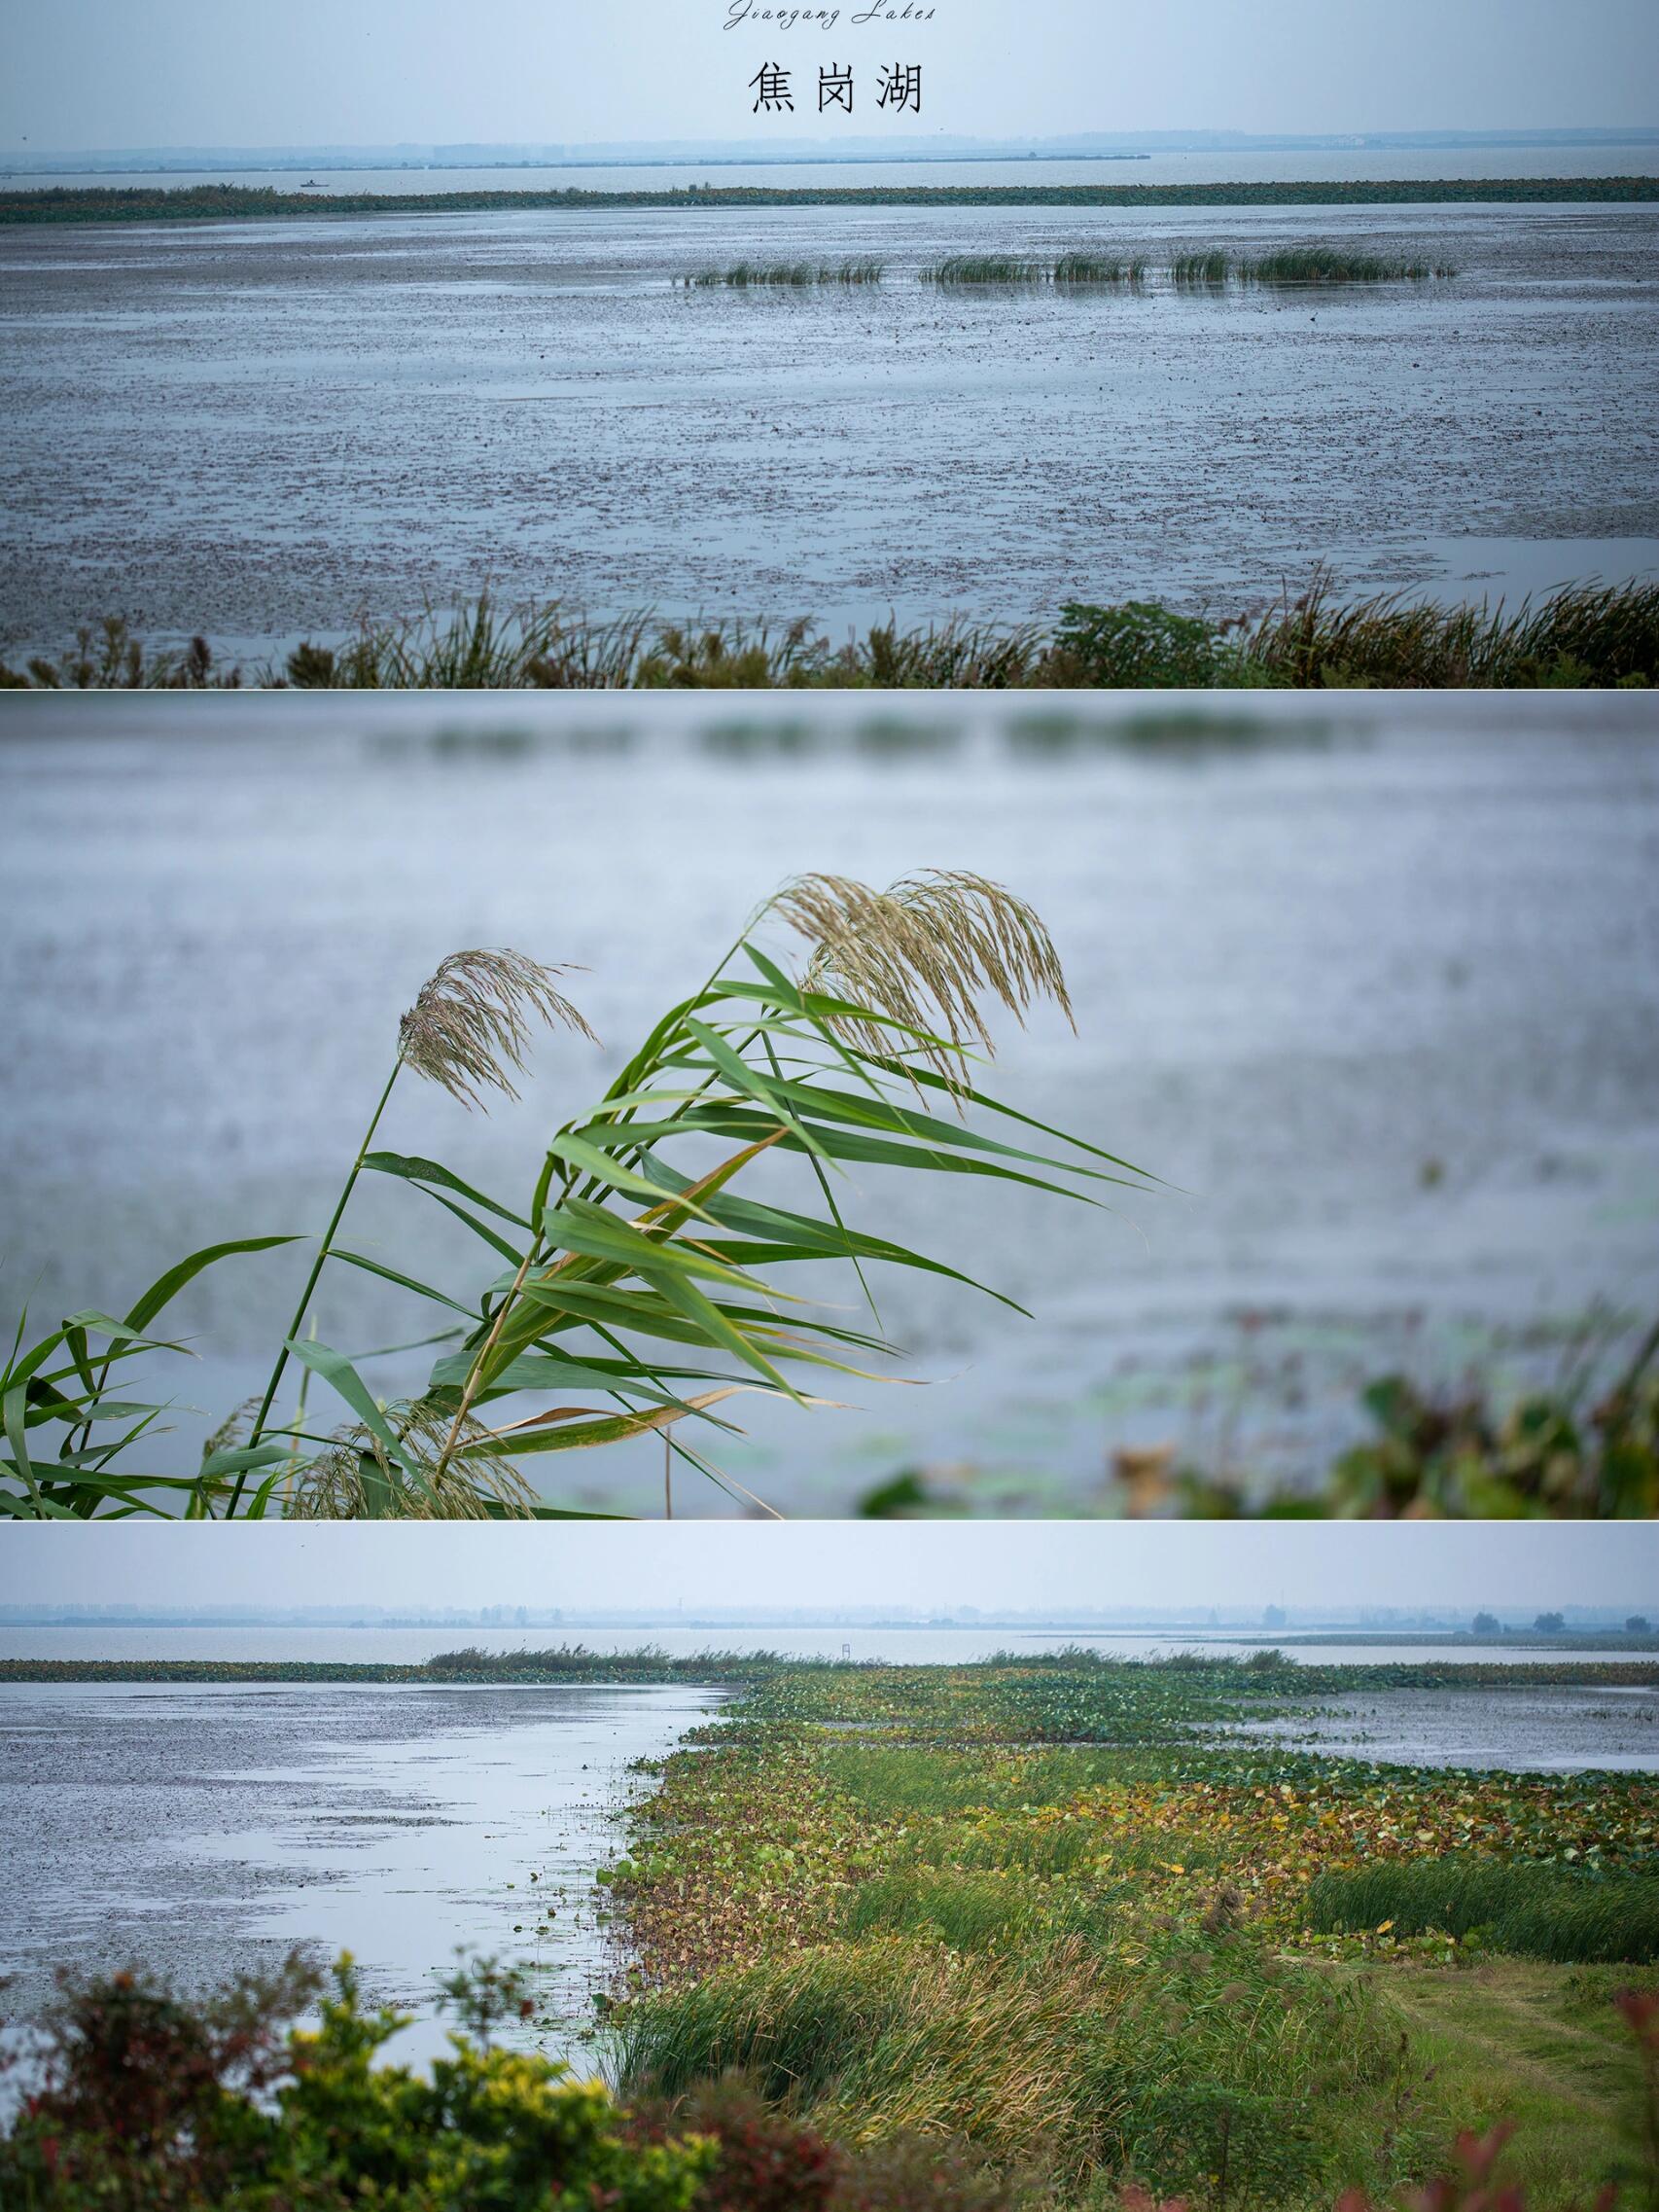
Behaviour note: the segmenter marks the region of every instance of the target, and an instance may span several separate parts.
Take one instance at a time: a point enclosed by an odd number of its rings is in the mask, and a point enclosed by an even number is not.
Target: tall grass
[[[919,270],[920,281],[942,286],[971,285],[1025,285],[1042,283],[1047,273],[1045,265],[1036,260],[987,254],[959,254]]]
[[[1598,1879],[1541,1863],[1453,1859],[1430,1863],[1411,1861],[1318,1875],[1309,1888],[1308,1922],[1317,1932],[1387,1931],[1403,1938],[1440,1932],[1463,1939],[1478,1929],[1500,1949],[1541,1960],[1577,1964],[1621,1963],[1650,1964],[1659,1960],[1659,1876],[1620,1874]]]
[[[1172,258],[1169,269],[1170,279],[1179,289],[1222,287],[1228,279],[1231,267],[1229,255],[1219,250],[1204,250],[1178,254]]]
[[[1272,285],[1320,285],[1419,281],[1452,277],[1457,271],[1449,265],[1384,257],[1331,246],[1312,245],[1305,247],[1283,248],[1239,262],[1237,272],[1242,281]]]
[[[724,268],[708,268],[686,275],[680,282],[687,289],[773,287],[803,288],[824,285],[873,285],[881,282],[886,265],[876,258],[849,258],[837,264],[821,264],[803,261],[789,263],[762,263],[741,262]]]
[[[1058,286],[1140,286],[1145,282],[1148,266],[1145,256],[1134,256],[1125,260],[1101,256],[1084,251],[1074,251],[1061,256],[1052,266],[1052,281]]]
[[[782,1956],[749,1969],[720,1972],[627,2006],[620,2026],[620,2076],[627,2091],[675,2094],[733,2067],[748,2072],[766,2095],[809,2113],[816,2124],[872,2139],[915,2127],[947,2128],[998,2162],[1039,2173],[1068,2200],[1090,2173],[1155,2170],[1162,2186],[1213,2186],[1219,2153],[1230,2160],[1235,2200],[1294,2201],[1349,2163],[1348,2117],[1338,2084],[1354,2088],[1386,2078],[1394,2057],[1368,1991],[1286,1980],[1252,1946],[1218,1938],[1201,1950],[1174,1941],[1131,1968],[1086,1939],[1043,1931],[1026,1941],[1010,1913],[997,1948],[987,1901],[963,1950],[924,1934],[877,1935]]]
[[[1070,689],[1578,688],[1659,684],[1659,582],[1568,585],[1536,601],[1445,605],[1394,593],[1345,601],[1329,573],[1317,569],[1308,589],[1229,620],[1179,612],[1155,601],[1068,602],[1056,628],[976,623],[954,618],[910,631],[883,624],[837,646],[807,619],[780,626],[727,620],[706,624],[665,622],[645,612],[598,622],[554,601],[504,605],[488,592],[454,609],[370,624],[339,645],[300,644],[281,665],[246,672],[250,683],[316,689]],[[37,654],[19,667],[0,662],[0,687],[50,689],[207,688],[244,682],[243,669],[220,670],[204,639],[182,655],[148,652],[118,618],[54,658]]]
[[[1329,575],[1318,571],[1307,591],[1283,598],[1239,633],[1240,659],[1263,680],[1295,688],[1352,687],[1516,689],[1659,682],[1659,583],[1566,586],[1539,601],[1523,600],[1511,613],[1502,602],[1447,606],[1388,593],[1344,602]]]

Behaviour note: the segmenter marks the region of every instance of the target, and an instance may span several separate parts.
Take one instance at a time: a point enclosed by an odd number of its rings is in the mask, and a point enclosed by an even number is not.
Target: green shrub
[[[1606,1393],[1592,1391],[1593,1372],[1576,1390],[1533,1393],[1500,1413],[1478,1389],[1435,1396],[1401,1375],[1381,1376],[1361,1394],[1378,1433],[1339,1456],[1329,1475],[1328,1504],[1339,1513],[1389,1517],[1413,1510],[1473,1517],[1560,1516],[1648,1517],[1659,1510],[1659,1337],[1656,1327],[1619,1379]]]
[[[1202,619],[1181,615],[1155,602],[1133,601],[1108,607],[1073,601],[1062,608],[1063,621],[1055,637],[1056,680],[1112,688],[1211,688],[1219,683],[1242,680],[1237,658],[1215,627]]]
[[[69,1982],[52,2020],[46,2081],[0,2145],[0,2203],[44,2212],[338,2212],[371,2204],[377,2212],[573,2212],[604,2204],[612,2212],[692,2212],[716,2154],[696,2137],[639,2143],[602,2085],[573,2083],[565,2068],[541,2056],[452,2038],[452,2055],[435,2061],[430,2078],[378,2060],[405,2016],[365,2011],[349,1958],[340,1961],[315,2031],[290,2024],[318,1984],[294,1959],[278,1977],[243,1980],[198,2008],[162,1983],[135,1973],[93,1983]],[[479,2000],[494,2013],[499,1988]]]

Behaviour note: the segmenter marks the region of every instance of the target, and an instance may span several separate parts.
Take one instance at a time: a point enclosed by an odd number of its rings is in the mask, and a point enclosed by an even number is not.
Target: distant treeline
[[[488,191],[396,194],[279,192],[276,188],[229,185],[33,188],[0,193],[0,224],[143,222],[309,216],[588,208],[719,208],[951,205],[1111,208],[1380,205],[1459,202],[1623,202],[1659,200],[1659,176],[1621,177],[1312,181],[1171,185],[1036,185],[858,187],[697,186],[630,191]]]

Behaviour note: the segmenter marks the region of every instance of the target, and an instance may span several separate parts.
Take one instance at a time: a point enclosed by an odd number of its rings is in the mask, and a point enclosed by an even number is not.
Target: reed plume
[[[415,1478],[392,1456],[384,1442],[364,1424],[351,1424],[337,1431],[331,1446],[298,1471],[286,1507],[288,1517],[312,1520],[337,1520],[367,1517],[427,1520],[532,1517],[537,1494],[516,1467],[497,1454],[469,1461],[468,1447],[489,1434],[477,1421],[464,1420],[460,1439],[450,1446],[452,1415],[426,1399],[388,1409],[388,1422],[402,1454],[417,1471]]]
[[[562,1024],[596,1043],[584,1017],[557,989],[555,979],[565,973],[506,948],[465,950],[448,955],[423,985],[413,1005],[400,1019],[398,1053],[351,1166],[276,1360],[248,1441],[256,1445],[266,1429],[293,1339],[297,1338],[396,1082],[406,1066],[442,1087],[465,1105],[483,1107],[480,1086],[517,1099],[511,1073],[522,1072],[525,1052],[536,1020]],[[245,1477],[238,1477],[230,1510],[240,1503]]]
[[[1060,960],[1044,923],[1029,904],[989,878],[965,871],[924,871],[878,892],[852,878],[823,874],[804,874],[784,885],[761,911],[775,911],[813,946],[804,980],[811,990],[851,1002],[925,1034],[923,1040],[907,1041],[903,1050],[933,1067],[946,1082],[958,1083],[963,1052],[975,1048],[994,1057],[995,1043],[980,1009],[983,997],[995,998],[1020,1021],[1035,999],[1050,998],[1076,1027]],[[876,1021],[845,1015],[835,1024],[858,1048],[879,1057],[894,1052],[893,1036]]]
[[[399,1022],[400,1064],[436,1083],[468,1107],[484,1107],[477,1087],[494,1088],[515,1102],[518,1095],[509,1071],[520,1074],[536,1017],[550,1027],[559,1023],[596,1044],[598,1040],[580,1011],[556,988],[554,979],[568,971],[544,965],[516,951],[474,949],[452,953],[441,962]]]

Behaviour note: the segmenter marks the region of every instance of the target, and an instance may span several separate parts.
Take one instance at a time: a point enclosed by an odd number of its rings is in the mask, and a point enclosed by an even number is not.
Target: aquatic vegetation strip
[[[1232,279],[1266,286],[1371,284],[1451,278],[1458,272],[1449,265],[1384,257],[1318,243],[1241,260],[1219,250],[1177,254],[1169,264],[1169,277],[1177,292],[1224,287]],[[1025,287],[1047,284],[1065,287],[1144,288],[1151,267],[1146,253],[1114,258],[1089,248],[1075,248],[1049,260],[986,252],[954,254],[916,270],[920,284],[947,287]],[[768,263],[740,262],[729,267],[702,268],[676,280],[681,289],[812,288],[827,285],[866,285],[882,282],[886,265],[876,258],[829,264],[806,261]]]
[[[1659,199],[1659,177],[1636,175],[1620,177],[1296,181],[1177,185],[1031,185],[790,188],[694,186],[649,191],[610,192],[575,187],[551,191],[466,191],[409,194],[279,192],[276,188],[222,185],[61,187],[47,185],[0,192],[0,225],[184,222],[549,209],[828,207],[900,207],[977,206],[1111,208],[1404,205],[1483,202],[1550,204],[1644,202]]]
[[[846,259],[836,264],[819,264],[805,261],[770,264],[741,262],[726,268],[702,269],[679,280],[686,289],[733,288],[800,288],[828,285],[864,286],[881,283],[885,266],[878,258]]]
[[[985,253],[953,255],[918,270],[921,283],[944,286],[1019,286],[1049,283],[1064,287],[1139,287],[1145,284],[1150,264],[1143,254],[1118,259],[1078,247],[1048,261]]]
[[[1327,245],[1313,245],[1286,248],[1237,262],[1236,272],[1243,282],[1269,285],[1327,285],[1357,283],[1419,282],[1450,278],[1458,272],[1448,264],[1379,256]]]
[[[1219,1741],[1223,1725],[1248,1711],[1294,1714],[1321,1691],[1282,1666],[1152,1666],[1064,1655],[965,1667],[779,1670],[660,1766],[654,1794],[636,1809],[625,1855],[601,1874],[626,1935],[612,2005],[625,2091],[669,2096],[734,2067],[798,2119],[865,2141],[915,2128],[955,2138],[1044,2206],[1109,2206],[1128,2183],[1203,2201],[1315,2206],[1346,2188],[1390,2194],[1424,2180],[1451,2133],[1508,2116],[1522,2121],[1511,2172],[1536,2206],[1566,2207],[1606,2182],[1634,2212],[1659,2173],[1642,2159],[1642,2064],[1612,2000],[1659,1960],[1659,1777],[1600,1774],[1528,1776],[1389,1767]],[[1410,1909],[1359,1922],[1359,1903],[1391,1903],[1434,1875],[1463,1885],[1463,1926]]]
[[[1174,256],[1169,266],[1170,279],[1178,290],[1222,288],[1235,278],[1239,283],[1288,287],[1417,282],[1452,278],[1457,272],[1452,265],[1380,256],[1324,244],[1282,248],[1262,255],[1237,258],[1222,250],[1190,251]]]
[[[1305,589],[1229,617],[1186,614],[1154,601],[1067,602],[1056,626],[981,624],[953,618],[908,632],[887,624],[837,646],[807,618],[786,624],[671,622],[645,614],[601,622],[556,601],[502,606],[486,592],[455,610],[363,624],[340,643],[302,642],[282,663],[253,669],[249,683],[306,689],[810,690],[815,689],[1195,689],[1210,690],[1647,688],[1659,682],[1659,582],[1569,585],[1538,599],[1444,605],[1395,592],[1346,600],[1324,570]],[[66,651],[0,666],[0,689],[238,689],[246,679],[239,664],[225,665],[201,635],[182,652],[147,650],[123,617],[84,626]]]
[[[1221,250],[1203,250],[1179,254],[1172,259],[1169,269],[1171,281],[1179,288],[1220,287],[1226,283],[1231,266],[1229,256]]]
[[[922,282],[942,285],[1016,285],[1040,283],[1049,275],[1047,266],[1038,261],[987,254],[959,254],[921,270],[919,274]]]

